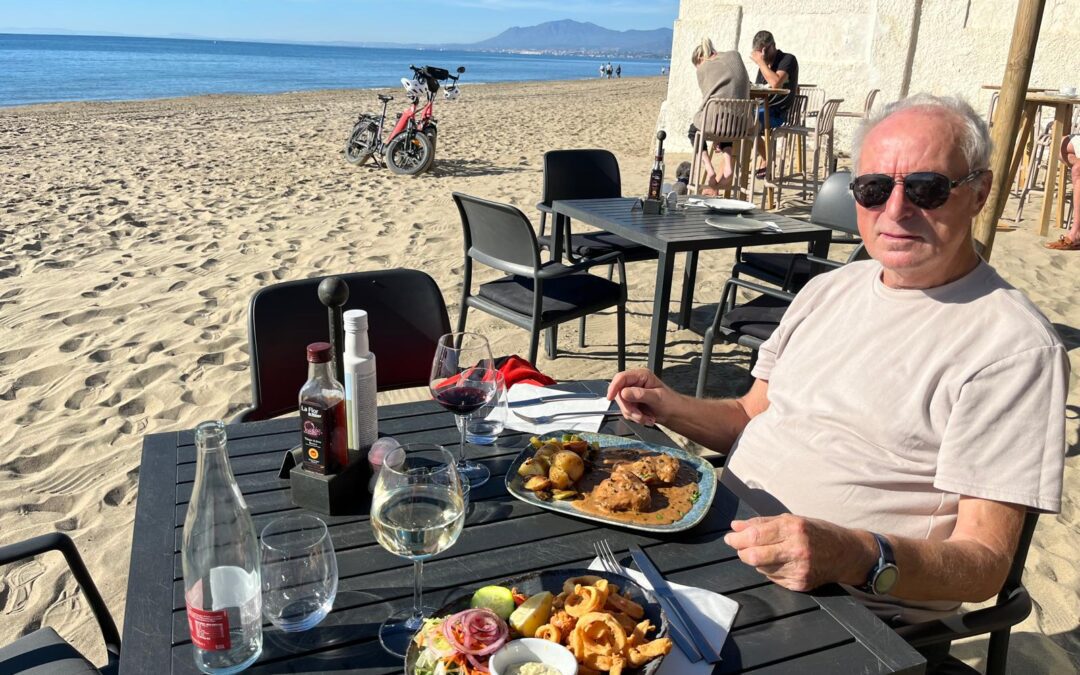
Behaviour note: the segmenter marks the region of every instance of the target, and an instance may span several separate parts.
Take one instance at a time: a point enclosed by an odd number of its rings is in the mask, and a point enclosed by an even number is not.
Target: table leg
[[[673,275],[673,268],[674,256],[665,252],[660,252],[658,257],[654,296],[653,311],[647,367],[658,376],[662,374],[664,354],[666,343],[666,330]]]
[[[680,306],[679,327],[685,329],[689,327],[691,318],[693,297],[695,288],[698,251],[688,251],[686,255],[681,300]]]
[[[1025,104],[1022,112],[1017,142],[1014,149],[1010,164],[1009,180],[1004,183],[1010,191],[1015,179],[1022,160],[1025,162],[1025,176],[1027,170],[1025,154],[1033,131],[1035,110],[1035,104]]]
[[[1069,172],[1069,168],[1063,161],[1058,172],[1056,224],[1058,230],[1064,228],[1067,176]],[[1071,105],[1060,105],[1055,119],[1062,119],[1062,139],[1071,133],[1072,114]],[[1055,155],[1059,155],[1061,140],[1057,145],[1051,148]]]
[[[1045,185],[1044,201],[1041,212],[1039,227],[1039,235],[1045,237],[1048,233],[1055,195],[1055,189],[1057,181],[1059,160],[1058,155],[1064,132],[1065,117],[1068,113],[1068,106],[1055,106],[1055,116],[1051,144],[1047,150],[1049,154]],[[1063,194],[1059,196],[1063,199]]]
[[[568,218],[554,211],[552,217],[552,248],[550,260],[557,263],[562,261],[564,242],[564,227],[567,233],[565,240],[570,242]],[[558,332],[558,326],[554,326],[545,330],[544,340],[545,344],[545,351],[549,359],[554,358],[557,350]]]

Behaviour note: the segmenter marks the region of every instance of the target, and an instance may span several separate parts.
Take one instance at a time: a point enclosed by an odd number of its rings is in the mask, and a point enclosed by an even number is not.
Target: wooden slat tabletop
[[[527,443],[526,435],[506,431],[495,447],[469,449],[491,469],[493,479],[473,492],[465,529],[455,546],[424,565],[425,604],[438,606],[468,589],[534,570],[589,565],[593,542],[604,537],[621,558],[631,543],[642,545],[670,580],[726,593],[742,606],[715,673],[859,672],[864,673],[923,673],[923,659],[891,630],[837,587],[803,595],[774,585],[742,562],[721,540],[733,517],[751,517],[755,512],[721,485],[711,511],[699,526],[677,535],[657,536],[558,515],[518,501],[507,494],[502,480],[511,461]],[[192,486],[195,459],[192,432],[149,435],[144,441],[120,673],[196,673],[183,606],[180,549],[182,524]],[[250,673],[316,673],[345,671],[372,675],[402,672],[401,660],[383,651],[376,636],[380,622],[390,613],[411,605],[411,562],[388,553],[375,542],[366,515],[325,517],[338,555],[340,583],[333,611],[319,626],[307,632],[289,636],[266,623],[263,654]],[[287,482],[276,478],[283,452],[297,443],[297,418],[229,426],[229,449],[232,465],[258,529],[275,516],[299,509],[291,503]],[[380,431],[404,442],[432,442],[452,446],[459,441],[453,417],[431,402],[380,407]],[[671,446],[663,432],[617,420],[607,422],[601,431]],[[606,383],[590,382],[564,386],[602,392]]]

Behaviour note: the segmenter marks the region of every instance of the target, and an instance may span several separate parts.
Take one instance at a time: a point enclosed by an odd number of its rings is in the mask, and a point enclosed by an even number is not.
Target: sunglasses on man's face
[[[960,179],[953,180],[946,176],[935,172],[918,172],[897,176],[885,174],[866,174],[856,177],[849,186],[857,203],[866,208],[874,208],[884,205],[890,197],[897,183],[902,183],[905,197],[913,204],[920,208],[930,210],[938,208],[946,203],[952,190],[974,180],[987,171],[981,168]]]

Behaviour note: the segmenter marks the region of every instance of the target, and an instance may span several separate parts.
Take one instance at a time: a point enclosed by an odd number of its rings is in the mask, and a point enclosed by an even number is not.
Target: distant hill
[[[489,39],[467,45],[454,45],[458,48],[497,51],[528,51],[601,55],[633,55],[670,56],[673,32],[670,28],[618,31],[605,28],[593,23],[568,20],[561,20],[525,27],[512,27]]]

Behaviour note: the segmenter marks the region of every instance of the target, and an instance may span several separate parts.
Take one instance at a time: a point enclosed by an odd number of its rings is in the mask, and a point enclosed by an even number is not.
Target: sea
[[[618,60],[584,57],[409,49],[390,49],[214,40],[54,35],[0,34],[0,107],[60,101],[149,99],[224,93],[273,93],[309,90],[390,87],[399,86],[401,77],[410,77],[409,64],[441,66],[452,72],[459,66],[467,68],[460,84],[494,82],[598,78],[601,63],[621,64],[623,77],[659,75],[670,64],[665,60],[626,59]]]

